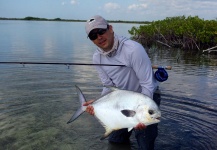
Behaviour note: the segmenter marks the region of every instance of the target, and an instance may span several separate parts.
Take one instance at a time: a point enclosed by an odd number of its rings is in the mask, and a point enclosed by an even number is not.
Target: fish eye
[[[150,115],[154,114],[154,111],[153,110],[149,110],[148,112]]]

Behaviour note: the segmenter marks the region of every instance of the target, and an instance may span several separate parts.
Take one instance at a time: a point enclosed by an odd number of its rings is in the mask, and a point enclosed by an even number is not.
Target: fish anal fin
[[[105,128],[106,130],[106,131],[103,136],[103,137],[100,138],[100,140],[103,140],[111,134],[114,130],[109,128]]]
[[[103,140],[111,134],[114,130],[115,129],[110,128],[99,119],[95,113],[96,120],[97,119],[105,129],[105,133],[104,134],[100,139],[101,140]]]
[[[124,109],[126,110],[121,110],[121,112],[124,116],[129,117],[134,117],[136,113],[134,110],[130,110]]]

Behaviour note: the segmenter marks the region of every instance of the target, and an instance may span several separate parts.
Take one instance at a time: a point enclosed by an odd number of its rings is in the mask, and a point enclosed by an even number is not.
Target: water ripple
[[[217,124],[216,120],[217,116],[217,112],[216,108],[208,105],[195,99],[180,97],[172,95],[168,95],[162,94],[162,103],[161,108],[162,112],[163,120],[161,124],[162,130],[167,130],[166,127],[170,125],[170,130],[173,130],[173,132],[170,132],[170,137],[172,133],[175,136],[174,139],[180,138],[180,140],[184,138],[185,138],[185,142],[188,139],[190,140],[193,139],[195,141],[191,142],[192,146],[191,148],[196,150],[201,149],[201,150],[206,149],[214,149],[217,145],[216,140],[217,130],[216,128]],[[186,149],[189,149],[189,145],[187,147],[186,143],[183,145],[183,143],[178,143],[179,147],[185,147],[185,145],[186,145]],[[176,124],[176,126],[171,126],[172,123]],[[180,137],[180,136],[182,132],[183,137]],[[171,141],[174,138],[170,138],[170,143]]]

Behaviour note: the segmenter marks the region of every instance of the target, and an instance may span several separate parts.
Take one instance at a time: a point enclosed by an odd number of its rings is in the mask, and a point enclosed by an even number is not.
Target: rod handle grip
[[[162,66],[156,65],[152,65],[153,70],[154,69],[163,68],[169,70],[173,69],[172,68],[172,66]]]

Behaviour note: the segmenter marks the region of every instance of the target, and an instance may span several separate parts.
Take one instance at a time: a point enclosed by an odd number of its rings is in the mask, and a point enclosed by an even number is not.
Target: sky
[[[67,19],[72,19],[87,20],[95,15],[101,15],[107,20],[137,21],[151,21],[162,20],[167,17],[182,16],[198,16],[202,19],[209,20],[217,20],[217,0],[0,0],[0,17],[11,18],[23,18],[29,16],[43,18],[52,19],[56,18]]]

